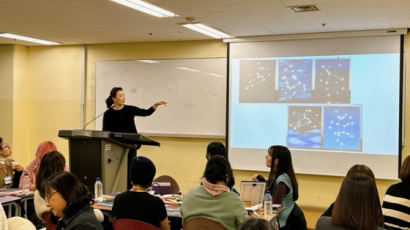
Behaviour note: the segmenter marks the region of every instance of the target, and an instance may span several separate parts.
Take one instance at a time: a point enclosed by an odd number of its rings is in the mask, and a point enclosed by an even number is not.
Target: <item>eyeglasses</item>
[[[49,194],[46,194],[45,197],[46,202],[48,202],[51,197],[58,192],[56,191],[53,192]]]

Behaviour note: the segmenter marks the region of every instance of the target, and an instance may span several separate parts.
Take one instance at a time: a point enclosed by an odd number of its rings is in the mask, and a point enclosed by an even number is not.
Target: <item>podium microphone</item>
[[[87,126],[92,122],[94,121],[103,115],[108,109],[106,110],[98,115],[98,116],[95,117],[84,125],[82,129],[84,130],[86,127]],[[113,105],[109,108],[111,108],[115,105]]]

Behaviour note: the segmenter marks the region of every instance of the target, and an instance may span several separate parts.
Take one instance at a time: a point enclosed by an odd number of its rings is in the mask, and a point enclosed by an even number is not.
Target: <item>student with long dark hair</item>
[[[284,210],[278,214],[277,218],[280,229],[306,229],[306,221],[302,212],[295,202],[298,198],[298,186],[293,167],[291,155],[290,151],[287,147],[279,145],[274,145],[269,148],[266,158],[266,166],[270,168],[268,180],[257,174],[253,178],[254,180],[265,181],[267,182],[267,190],[271,192],[274,204],[281,204],[285,206]]]
[[[103,118],[103,131],[119,132],[132,133],[137,133],[137,129],[134,120],[134,116],[148,116],[152,114],[156,110],[158,106],[167,104],[165,101],[159,101],[155,103],[148,109],[142,109],[135,106],[129,105],[125,105],[125,95],[121,87],[115,87],[111,89],[111,90],[109,95],[106,100],[107,111],[105,111]],[[129,175],[130,171],[130,163],[136,155],[136,149],[130,149],[128,153],[127,186],[128,189],[131,188],[131,183]]]
[[[349,177],[358,174],[363,174],[368,176],[373,179],[374,183],[375,182],[375,178],[374,174],[371,169],[367,166],[366,165],[356,164],[349,169],[346,175],[346,177]],[[332,214],[333,209],[334,205],[334,201],[329,207],[322,215],[323,216],[331,216]]]
[[[206,159],[208,160],[217,155],[225,157],[229,162],[228,154],[226,148],[224,144],[220,142],[212,142],[208,144],[206,154]],[[232,173],[232,178],[229,179],[229,184],[226,185],[231,189],[231,191],[239,195],[239,191],[234,188],[235,182],[235,180]]]
[[[378,192],[373,179],[369,176],[359,173],[345,178],[342,183],[339,193],[336,199],[331,217],[321,216],[316,224],[316,230],[345,230],[379,230],[384,229],[379,225],[383,225],[383,217]]]
[[[66,163],[64,156],[60,152],[56,151],[52,151],[45,154],[42,158],[39,164],[35,181],[36,182],[35,187],[37,188],[34,195],[34,207],[38,218],[46,223],[47,230],[55,229],[55,225],[50,220],[49,207],[48,209],[47,203],[45,199],[45,191],[43,185],[42,187],[42,182],[47,178],[55,173],[64,171]],[[43,220],[43,215],[47,216],[48,219]]]
[[[92,195],[84,184],[73,173],[63,171],[54,174],[45,180],[43,182],[45,193],[45,198],[51,211],[56,216],[60,218],[58,221],[56,230],[103,230],[102,226],[98,221],[90,205],[92,201]]]
[[[382,208],[383,207],[384,222],[386,226],[393,230],[404,229],[410,229],[410,156],[407,156],[402,165],[400,172],[400,182],[392,185],[388,188],[385,195],[384,195]]]
[[[232,171],[228,161],[224,156],[215,155],[207,162],[205,170],[199,186],[190,190],[185,196],[180,210],[183,217],[183,224],[196,217],[203,217],[208,218],[217,222],[224,226],[228,230],[236,230],[238,226],[248,218],[248,215],[239,196],[231,192],[229,187],[227,185],[232,177]]]

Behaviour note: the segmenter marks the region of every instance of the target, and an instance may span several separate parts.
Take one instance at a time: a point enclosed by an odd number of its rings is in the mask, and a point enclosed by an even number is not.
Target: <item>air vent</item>
[[[315,11],[319,11],[319,9],[315,6],[317,5],[300,5],[296,6],[288,6],[288,10],[289,9],[295,12],[295,13],[310,12]]]

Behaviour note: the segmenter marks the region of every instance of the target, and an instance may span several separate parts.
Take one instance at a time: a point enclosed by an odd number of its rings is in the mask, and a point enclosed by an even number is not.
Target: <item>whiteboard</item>
[[[144,60],[110,61],[96,62],[96,114],[102,114],[106,109],[105,100],[109,95],[110,90],[114,87],[122,87],[125,94],[125,104],[132,105],[142,108],[150,108],[156,101],[165,100],[168,104],[164,106],[159,106],[151,116],[145,117],[135,117],[136,126],[139,133],[151,135],[207,137],[225,137],[226,109],[226,58],[208,58],[202,59]],[[97,130],[102,128],[102,118],[98,118],[96,125]]]

